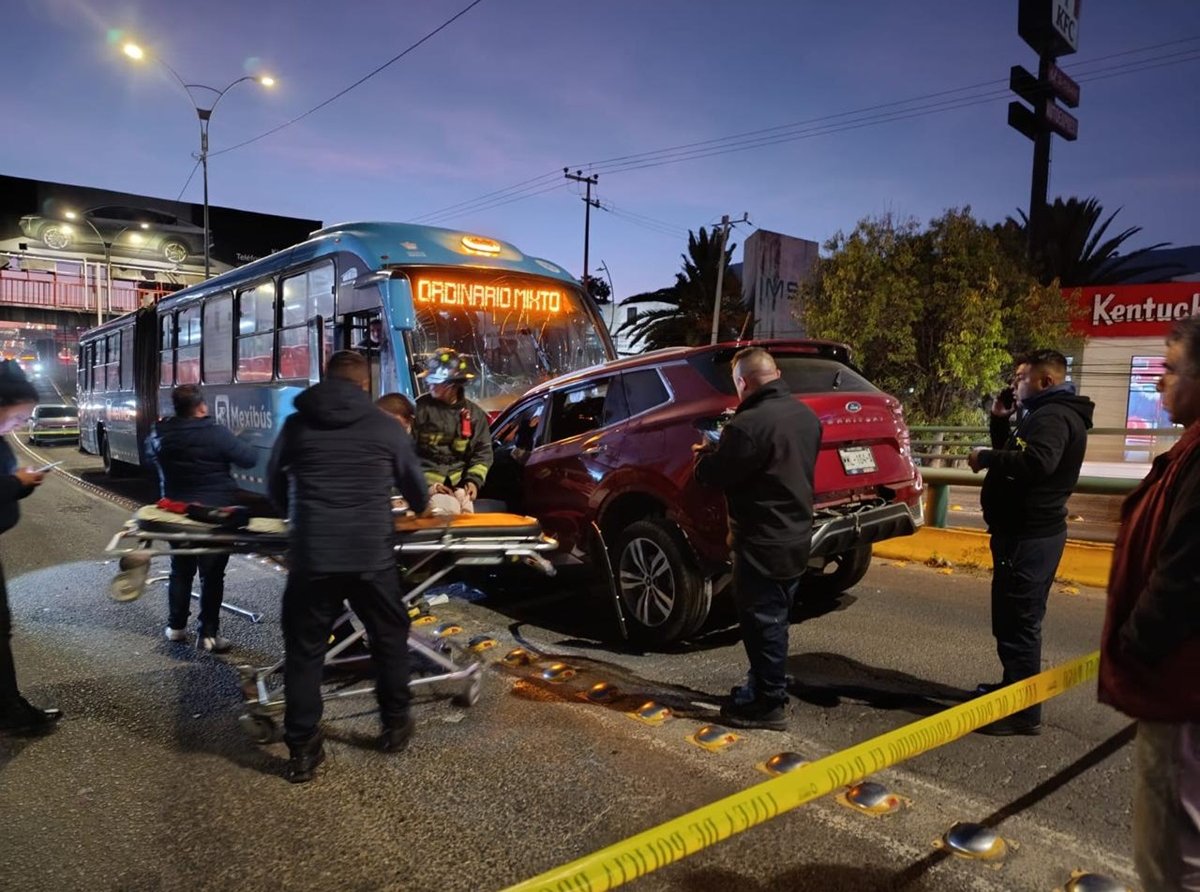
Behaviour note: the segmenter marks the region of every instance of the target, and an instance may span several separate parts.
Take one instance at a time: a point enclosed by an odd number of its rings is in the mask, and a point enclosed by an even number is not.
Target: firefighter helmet
[[[464,383],[475,378],[475,374],[471,371],[469,359],[452,348],[438,348],[427,358],[425,369],[418,373],[418,377],[423,379],[430,385],[438,385],[448,383]]]

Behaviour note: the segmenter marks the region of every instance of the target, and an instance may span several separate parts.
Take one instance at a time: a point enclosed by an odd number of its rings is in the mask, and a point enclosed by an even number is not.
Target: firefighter
[[[412,432],[426,481],[429,485],[430,505],[434,513],[473,513],[473,507],[492,463],[491,435],[486,415],[480,407],[465,397],[464,385],[475,377],[467,358],[451,348],[439,348],[428,359],[425,368],[417,375],[427,383],[429,391],[418,398]]]

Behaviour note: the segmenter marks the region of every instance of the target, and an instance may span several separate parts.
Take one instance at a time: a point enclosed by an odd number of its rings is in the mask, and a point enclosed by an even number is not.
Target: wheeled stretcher
[[[525,563],[550,576],[555,571],[544,555],[558,546],[533,518],[503,513],[424,517],[395,513],[396,558],[410,616],[420,616],[426,592],[456,568]],[[244,529],[228,529],[144,505],[111,540],[105,552],[118,557],[118,570],[109,591],[115,600],[126,601],[139,597],[146,587],[152,560],[173,555],[245,554],[286,560],[288,533],[287,522],[272,518],[251,518]],[[410,687],[417,694],[423,688],[449,694],[456,705],[471,706],[479,699],[483,667],[472,655],[446,637],[428,636],[414,623],[409,634],[409,648],[413,657]],[[278,717],[284,706],[281,659],[268,667],[238,666],[245,702],[239,722],[252,739],[263,744],[279,739]],[[369,646],[364,627],[348,606],[333,628],[333,641],[325,660],[327,674],[363,658],[362,649]],[[374,682],[367,680],[341,686],[327,685],[322,696],[327,701],[374,693]]]

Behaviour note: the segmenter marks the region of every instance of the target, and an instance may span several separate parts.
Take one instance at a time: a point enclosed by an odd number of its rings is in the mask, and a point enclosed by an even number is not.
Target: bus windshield
[[[420,369],[437,349],[451,347],[469,358],[477,377],[468,385],[467,394],[487,412],[500,411],[533,386],[551,378],[605,362],[610,358],[595,314],[590,311],[581,292],[561,282],[523,274],[495,271],[461,270],[410,270],[402,271],[411,284],[416,323],[411,344],[413,369]],[[417,379],[418,390],[423,390],[422,379]]]

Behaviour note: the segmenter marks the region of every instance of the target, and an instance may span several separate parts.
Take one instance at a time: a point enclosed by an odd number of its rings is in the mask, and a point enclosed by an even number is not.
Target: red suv
[[[810,571],[802,584],[802,593],[834,593],[855,585],[869,569],[872,542],[913,533],[922,524],[922,481],[910,455],[909,436],[898,400],[878,390],[851,364],[849,347],[833,342],[799,340],[751,342],[655,351],[561,377],[535,387],[503,412],[492,426],[496,459],[482,496],[504,500],[509,509],[534,516],[559,541],[558,562],[612,571],[631,633],[646,643],[661,644],[696,633],[707,618],[713,597],[729,583],[729,554],[724,501],[719,491],[696,484],[692,478],[692,445],[716,429],[737,400],[729,369],[733,354],[744,346],[761,346],[773,355],[792,391],[816,412],[824,431],[815,474],[815,521]]]

